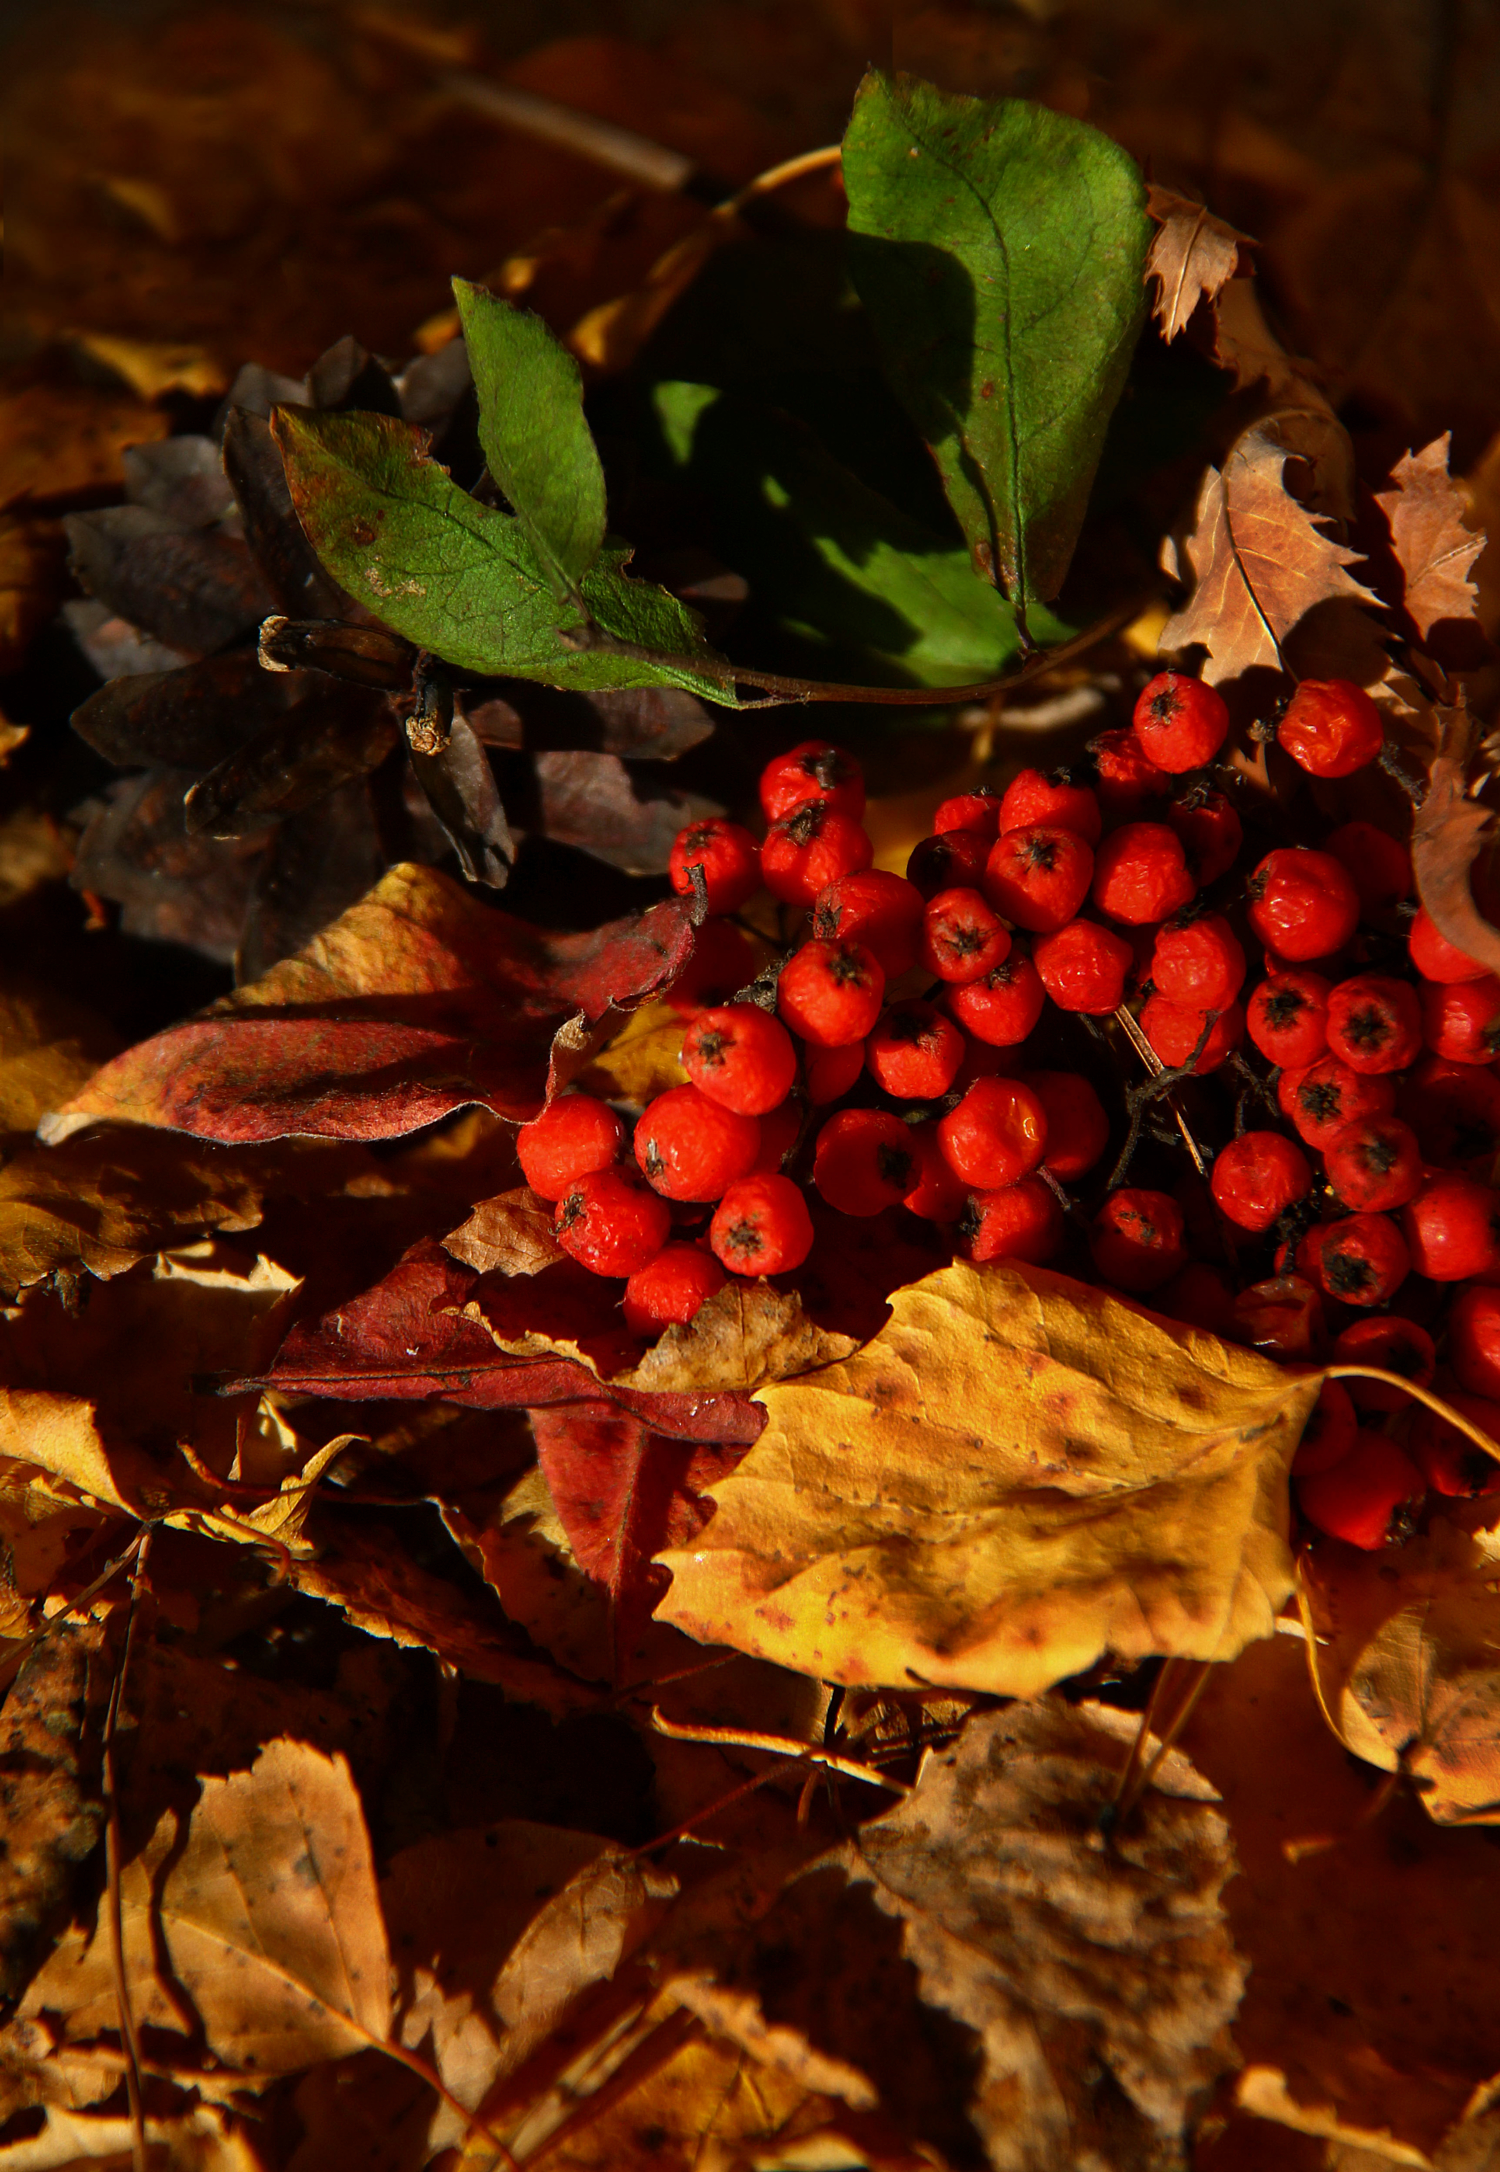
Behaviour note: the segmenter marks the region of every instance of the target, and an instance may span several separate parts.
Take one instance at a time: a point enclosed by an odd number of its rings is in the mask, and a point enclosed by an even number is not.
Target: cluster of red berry
[[[1085,1219],[1093,1275],[1167,1313],[1299,1364],[1332,1357],[1433,1381],[1447,1298],[1447,1357],[1463,1412],[1500,1441],[1500,1199],[1487,1183],[1500,1137],[1500,981],[1448,944],[1422,911],[1411,920],[1409,852],[1384,828],[1352,820],[1310,845],[1274,845],[1240,881],[1241,816],[1208,775],[1230,731],[1224,700],[1201,681],[1167,671],[1143,688],[1130,725],[1093,741],[1092,782],[1024,769],[1002,794],[983,788],[945,801],[902,876],[873,869],[861,771],[840,748],[810,741],[771,761],[759,783],[766,836],[721,818],[682,831],[671,854],[672,883],[710,915],[673,999],[687,1017],[681,1060],[690,1080],[655,1097],[628,1134],[615,1109],[579,1091],[557,1098],[518,1138],[526,1181],[555,1206],[558,1243],[593,1272],[625,1279],[625,1318],[642,1335],[688,1319],[730,1275],[778,1275],[802,1264],[814,1239],[802,1178],[837,1212],[864,1218],[896,1206],[945,1229],[962,1257],[1047,1262]],[[1316,1528],[1372,1546],[1397,1533],[1423,1494],[1491,1490],[1500,1468],[1430,1412],[1391,1431],[1402,1396],[1380,1382],[1328,1383],[1295,1465],[1301,1511]],[[1124,1182],[1148,1103],[1213,1074],[1235,1086],[1233,1133],[1213,1153],[1211,1182],[1148,1190]],[[1117,1127],[1084,1069],[1041,1067],[1022,1052],[1047,1014],[1083,1022],[1113,1067],[1104,1022],[1116,1019],[1155,1054],[1158,1075],[1125,1093],[1129,1136],[1090,1218],[1067,1189],[1101,1163]],[[1383,755],[1380,712],[1357,685],[1304,681],[1275,728],[1279,745],[1313,778],[1345,778]],[[793,949],[764,971],[734,917],[759,891],[806,916]],[[1241,1000],[1254,951],[1263,975]]]

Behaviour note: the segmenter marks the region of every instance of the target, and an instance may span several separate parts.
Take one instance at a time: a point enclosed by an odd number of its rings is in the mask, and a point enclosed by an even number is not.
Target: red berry
[[[784,820],[772,825],[761,848],[761,868],[765,886],[777,900],[806,907],[813,905],[819,894],[838,878],[869,867],[874,849],[860,822],[820,801],[811,801]]]
[[[1000,795],[991,787],[980,787],[975,790],[948,798],[939,805],[934,815],[932,824],[933,832],[940,835],[953,830],[972,831],[993,842],[1002,828]]]
[[[1368,694],[1353,682],[1304,680],[1297,688],[1277,729],[1278,743],[1304,771],[1323,779],[1345,778],[1377,758],[1383,749],[1383,728],[1380,712]]]
[[[690,1013],[705,1005],[724,1004],[757,977],[758,963],[755,949],[744,933],[728,921],[711,919],[696,932],[693,951],[686,967],[666,992],[668,1002],[680,1013]]]
[[[983,977],[1010,954],[1011,936],[980,892],[972,889],[957,889],[938,893],[925,906],[919,956],[924,968],[951,984],[962,985]]]
[[[1138,697],[1133,714],[1133,730],[1148,760],[1161,770],[1176,774],[1200,768],[1213,761],[1228,734],[1230,716],[1222,696],[1203,682],[1169,670],[1150,680]]]
[[[858,822],[864,813],[865,794],[861,770],[851,755],[827,742],[812,740],[803,742],[771,761],[762,772],[759,789],[761,805],[768,823],[777,823],[809,803],[820,802]]]
[[[870,1034],[884,1000],[885,976],[872,950],[860,942],[815,939],[802,945],[785,964],[778,981],[778,1007],[787,1025],[803,1039],[820,1047],[841,1048]]]
[[[862,1218],[876,1215],[884,1209],[901,1203],[920,1174],[904,1122],[884,1110],[840,1110],[822,1127],[815,1146],[813,1180],[826,1203],[844,1214]]]
[[[1264,1056],[1284,1069],[1301,1069],[1317,1062],[1327,1049],[1326,1022],[1330,983],[1320,975],[1296,969],[1271,974],[1252,991],[1247,1007],[1247,1027],[1251,1040]]]
[[[974,1039],[996,1047],[1013,1046],[1025,1041],[1037,1023],[1045,1003],[1045,990],[1031,957],[1013,950],[1009,957],[980,981],[954,988],[946,999],[953,1015]]]
[[[680,1201],[707,1202],[719,1199],[728,1185],[751,1170],[760,1148],[759,1127],[755,1117],[736,1113],[709,1098],[694,1084],[670,1088],[648,1104],[636,1127],[634,1143],[635,1160],[654,1189],[666,1197]]]
[[[1415,1131],[1425,1160],[1440,1166],[1471,1167],[1474,1174],[1488,1174],[1500,1149],[1500,1082],[1488,1067],[1452,1063],[1430,1055],[1399,1086],[1401,1112]]]
[[[1325,1381],[1305,1427],[1291,1466],[1293,1476],[1300,1478],[1331,1468],[1353,1449],[1358,1431],[1358,1421],[1354,1404],[1344,1385],[1335,1381]]]
[[[802,1110],[797,1102],[789,1100],[760,1118],[760,1147],[750,1174],[777,1173],[795,1144],[802,1128]],[[855,1044],[857,1052],[862,1053],[861,1044]]]
[[[1106,731],[1088,744],[1094,759],[1097,779],[1097,795],[1105,815],[1112,820],[1132,817],[1152,798],[1164,795],[1171,788],[1172,777],[1150,760],[1132,729]]]
[[[1060,1182],[1072,1182],[1097,1164],[1108,1142],[1110,1127],[1108,1116],[1091,1083],[1076,1073],[1043,1071],[1023,1073],[1021,1080],[1040,1101],[1046,1120],[1047,1144],[1042,1166]]]
[[[1421,1386],[1429,1386],[1434,1378],[1436,1355],[1431,1337],[1416,1323],[1390,1315],[1356,1320],[1340,1332],[1333,1345],[1332,1358],[1336,1364],[1365,1364],[1396,1374]],[[1362,1409],[1385,1413],[1410,1409],[1413,1400],[1399,1389],[1374,1380],[1352,1379],[1348,1384],[1353,1401]]]
[[[1241,822],[1229,800],[1220,791],[1194,791],[1187,799],[1170,804],[1164,811],[1165,820],[1183,842],[1188,868],[1200,888],[1206,888],[1230,870],[1238,859],[1243,839]]]
[[[1458,1172],[1442,1172],[1430,1177],[1402,1212],[1402,1222],[1415,1270],[1436,1282],[1463,1281],[1494,1268],[1500,1248],[1500,1197],[1488,1186]]]
[[[1500,980],[1487,972],[1483,977],[1453,984],[1429,984],[1423,988],[1420,1006],[1420,1030],[1429,1049],[1448,1062],[1478,1066],[1490,1064],[1500,1052]]]
[[[1049,777],[1032,767],[1020,771],[1005,791],[1000,803],[998,833],[1036,826],[1059,827],[1072,831],[1092,848],[1102,835],[1102,815],[1096,794],[1087,787],[1071,783],[1061,771]]]
[[[1238,1004],[1233,1004],[1209,1021],[1212,1014],[1207,1010],[1189,1010],[1154,994],[1141,1008],[1139,1025],[1164,1066],[1170,1070],[1187,1064],[1208,1027],[1207,1036],[1193,1066],[1194,1075],[1206,1075],[1222,1065],[1244,1037],[1244,1012]]]
[[[1109,1015],[1122,1003],[1133,958],[1130,943],[1095,922],[1077,919],[1055,932],[1039,938],[1034,947],[1034,963],[1043,987],[1060,1010],[1094,1016]]]
[[[1395,1222],[1380,1214],[1354,1213],[1334,1223],[1321,1224],[1308,1231],[1296,1250],[1298,1272],[1315,1282],[1329,1296],[1350,1305],[1371,1306],[1386,1303],[1405,1278],[1411,1263],[1406,1242]]]
[[[759,848],[749,830],[724,818],[711,817],[679,831],[669,854],[669,874],[675,892],[689,898],[696,893],[691,869],[702,869],[709,913],[720,914],[735,911],[761,888]]]
[[[1327,1000],[1327,1035],[1329,1052],[1359,1074],[1380,1075],[1406,1068],[1421,1053],[1422,1019],[1416,994],[1409,983],[1384,975],[1366,972],[1335,984]]]
[[[727,1278],[721,1263],[698,1246],[684,1243],[671,1243],[628,1279],[622,1302],[626,1325],[637,1335],[653,1336],[669,1325],[688,1323],[708,1298],[724,1285]]]
[[[1279,1134],[1267,1131],[1249,1131],[1222,1148],[1213,1165],[1211,1187],[1213,1198],[1226,1217],[1237,1226],[1259,1234],[1269,1229],[1289,1207],[1308,1195],[1312,1186],[1313,1169],[1299,1148]]]
[[[861,1039],[845,1045],[824,1047],[809,1043],[804,1048],[804,1084],[808,1102],[815,1107],[825,1106],[843,1098],[864,1070],[865,1042]]]
[[[1197,888],[1187,868],[1184,847],[1176,832],[1164,824],[1135,822],[1126,824],[1102,841],[1096,858],[1092,894],[1096,906],[1111,918],[1134,926],[1161,921],[1188,904]]]
[[[1332,1467],[1298,1480],[1298,1502],[1304,1517],[1323,1533],[1370,1552],[1405,1539],[1413,1528],[1413,1511],[1425,1488],[1422,1476],[1410,1459],[1390,1440],[1379,1433],[1360,1432],[1352,1449]]]
[[[957,1105],[938,1122],[939,1146],[952,1169],[974,1190],[991,1190],[1014,1184],[1039,1166],[1046,1152],[1047,1121],[1040,1097],[1018,1080],[990,1076],[975,1081]]]
[[[581,1264],[595,1274],[625,1278],[645,1267],[663,1248],[671,1232],[671,1213],[664,1199],[648,1188],[632,1170],[617,1166],[584,1174],[573,1182],[557,1203],[553,1228],[558,1244]]]
[[[819,894],[813,906],[813,933],[822,940],[859,941],[872,951],[890,980],[911,969],[917,962],[924,901],[921,893],[901,876],[871,868],[840,877]]]
[[[1041,1265],[1055,1256],[1064,1242],[1065,1230],[1061,1207],[1047,1184],[1034,1176],[1005,1187],[974,1192],[969,1198],[959,1223],[961,1256],[976,1263],[1008,1258]]]
[[[754,1003],[743,1003],[700,1011],[683,1037],[681,1060],[691,1082],[721,1106],[743,1116],[762,1116],[782,1104],[796,1079],[797,1057],[792,1039],[778,1020]]]
[[[1010,923],[1035,933],[1053,932],[1072,919],[1088,893],[1095,859],[1089,846],[1073,832],[1060,828],[1034,827],[1006,833],[993,844],[981,887],[989,901]]]
[[[991,849],[991,841],[976,831],[953,830],[919,841],[910,855],[905,872],[906,880],[917,888],[924,900],[953,888],[979,888]]]
[[[1270,1280],[1251,1285],[1234,1298],[1233,1337],[1285,1364],[1314,1362],[1327,1339],[1322,1296],[1317,1287],[1300,1276],[1283,1272]]]
[[[913,1000],[886,1009],[866,1042],[866,1066],[885,1092],[899,1099],[937,1099],[947,1092],[957,1072],[964,1052],[964,1039],[957,1027],[930,1004]]]
[[[1169,923],[1158,930],[1148,972],[1158,995],[1181,1007],[1199,1010],[1224,1009],[1238,997],[1246,975],[1245,954],[1227,921],[1215,914],[1182,924]]]
[[[968,1199],[968,1188],[951,1168],[940,1150],[936,1123],[908,1126],[908,1143],[913,1159],[914,1177],[902,1201],[907,1210],[923,1219],[940,1224],[952,1224],[960,1219]]]
[[[1327,854],[1295,846],[1274,850],[1261,861],[1247,884],[1250,923],[1258,939],[1281,959],[1297,962],[1323,958],[1340,949],[1354,933],[1359,917],[1359,900],[1354,885],[1338,860]]]
[[[723,1196],[710,1224],[709,1241],[715,1256],[733,1273],[749,1276],[767,1276],[789,1271],[803,1264],[813,1244],[813,1230],[806,1202],[798,1186],[781,1174],[753,1174],[734,1182]]]
[[[1154,1190],[1127,1188],[1110,1193],[1095,1217],[1090,1243],[1095,1268],[1106,1281],[1129,1291],[1146,1292],[1159,1287],[1175,1275],[1185,1264],[1185,1234],[1182,1212],[1170,1196]]]
[[[1277,1100],[1285,1117],[1291,1122],[1304,1143],[1322,1152],[1343,1127],[1362,1118],[1387,1116],[1394,1110],[1395,1088],[1389,1078],[1358,1075],[1330,1054],[1309,1067],[1284,1070],[1277,1086]]]
[[[1353,821],[1338,828],[1325,840],[1323,849],[1337,859],[1347,872],[1356,889],[1364,916],[1387,911],[1410,895],[1413,874],[1407,849],[1387,832],[1366,821]]]
[[[1488,968],[1465,953],[1443,936],[1424,908],[1419,907],[1408,935],[1408,946],[1413,965],[1425,980],[1447,984],[1479,980],[1487,975]]]
[[[1357,1211],[1384,1212],[1399,1208],[1415,1196],[1423,1180],[1423,1163],[1417,1137],[1407,1125],[1394,1116],[1355,1119],[1338,1131],[1323,1149],[1327,1179],[1343,1205]]]
[[[577,1177],[609,1167],[616,1160],[625,1139],[625,1125],[612,1109],[589,1094],[578,1092],[559,1095],[533,1121],[521,1127],[515,1143],[525,1181],[543,1200],[556,1201]]]
[[[1448,1320],[1448,1361],[1463,1388],[1474,1394],[1500,1400],[1500,1291],[1490,1286],[1476,1284],[1457,1292]]]
[[[1500,1488],[1500,1404],[1470,1394],[1453,1394],[1447,1398],[1452,1407],[1497,1443],[1496,1456],[1491,1456],[1465,1433],[1425,1407],[1417,1409],[1410,1435],[1410,1451],[1431,1490],[1447,1498],[1470,1498],[1493,1493]]]

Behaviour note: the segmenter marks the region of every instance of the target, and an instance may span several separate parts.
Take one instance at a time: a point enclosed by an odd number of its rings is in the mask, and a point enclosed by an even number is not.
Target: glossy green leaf
[[[977,566],[1022,606],[1057,596],[1072,556],[1104,438],[1144,316],[1144,266],[1151,235],[1140,172],[1124,151],[1088,125],[1021,100],[987,101],[947,94],[917,79],[869,72],[861,87],[843,147],[854,279],[873,324],[890,380],[931,448]]]
[[[491,476],[506,495],[557,595],[576,599],[582,579],[597,558],[607,529],[604,473],[584,414],[581,375],[576,361],[540,317],[512,305],[483,288],[457,278],[453,282],[479,405],[479,437]]]

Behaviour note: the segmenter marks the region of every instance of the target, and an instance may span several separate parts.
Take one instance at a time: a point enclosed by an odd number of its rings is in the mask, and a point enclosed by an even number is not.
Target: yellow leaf
[[[854,1358],[763,1392],[769,1424],[737,1470],[709,1491],[718,1511],[691,1548],[662,1555],[674,1582],[657,1613],[702,1641],[724,1643],[824,1679],[909,1687],[914,1680],[1027,1697],[1110,1652],[1127,1659],[1160,1653],[1221,1660],[1268,1633],[1291,1588],[1286,1472],[1319,1383],[1055,1273],[1011,1263],[980,1267],[956,1263],[893,1295],[891,1322]]]
[[[229,376],[220,362],[200,347],[178,343],[149,342],[96,332],[81,332],[75,336],[76,344],[115,373],[135,394],[152,401],[173,390],[195,398],[213,398],[228,389]]]
[[[118,1051],[118,1038],[86,1008],[50,991],[14,983],[0,990],[0,1137],[28,1138],[47,1109],[79,1089],[99,1065]]]
[[[594,1056],[576,1083],[587,1091],[610,1100],[621,1100],[643,1106],[658,1094],[687,1081],[687,1074],[679,1059],[685,1024],[684,1016],[664,1001],[645,1004],[629,1017],[621,1031]]]

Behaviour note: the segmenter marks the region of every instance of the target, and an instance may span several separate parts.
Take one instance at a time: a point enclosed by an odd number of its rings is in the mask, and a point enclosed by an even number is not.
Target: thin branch
[[[747,1748],[793,1759],[804,1759],[851,1778],[904,1794],[912,1792],[907,1784],[887,1776],[866,1765],[823,1748],[802,1744],[793,1739],[749,1730],[685,1725],[669,1721],[657,1706],[652,1708],[651,1720],[654,1730],[671,1739]]]
[[[102,1774],[106,1808],[106,1909],[111,1970],[120,2036],[125,2056],[125,2076],[132,2135],[132,2172],[148,2172],[148,2150],[141,2083],[141,2055],[130,1999],[125,1961],[121,1885],[121,1836],[118,1792],[114,1756],[115,1738],[138,1617],[140,1593],[152,1535],[148,1527],[138,1539],[121,1660],[113,1682],[102,1738]]]

